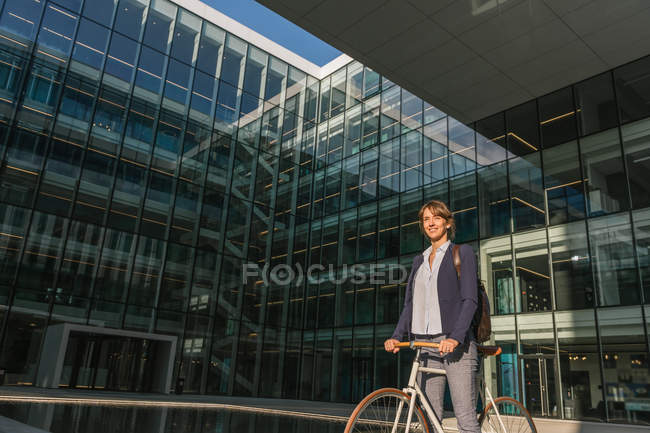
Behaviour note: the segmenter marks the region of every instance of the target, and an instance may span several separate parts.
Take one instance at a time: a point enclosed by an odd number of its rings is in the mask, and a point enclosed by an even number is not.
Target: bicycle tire
[[[479,423],[482,433],[537,433],[536,427],[530,414],[522,403],[510,397],[497,397],[492,404],[490,401],[485,408],[479,419]],[[496,417],[495,405],[500,417]]]
[[[408,415],[408,405],[411,397],[402,391],[394,388],[384,388],[375,391],[365,397],[355,408],[347,422],[344,433],[360,433],[364,432],[381,433],[388,433],[392,432],[398,406],[400,402],[404,403],[395,432],[404,432]],[[435,433],[430,427],[427,417],[416,402],[414,409],[409,432]]]

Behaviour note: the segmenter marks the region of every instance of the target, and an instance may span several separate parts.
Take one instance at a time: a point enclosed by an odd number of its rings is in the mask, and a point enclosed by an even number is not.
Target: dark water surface
[[[69,404],[31,403],[10,403],[2,402],[0,406],[0,415],[4,416],[39,429],[54,433],[249,433],[342,433],[345,423],[302,418],[217,409],[204,409],[161,407],[140,407]]]

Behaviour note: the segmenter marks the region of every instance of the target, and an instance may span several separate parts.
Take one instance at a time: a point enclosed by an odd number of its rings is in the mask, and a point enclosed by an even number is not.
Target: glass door
[[[523,369],[523,382],[524,404],[532,416],[553,417],[557,417],[558,413],[555,380],[556,375],[553,355],[542,354],[522,355]]]

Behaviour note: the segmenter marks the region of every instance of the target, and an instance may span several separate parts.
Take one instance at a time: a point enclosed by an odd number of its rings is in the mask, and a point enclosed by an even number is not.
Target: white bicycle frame
[[[417,348],[412,368],[407,386],[402,391],[410,396],[410,398],[405,433],[409,433],[413,413],[417,397],[419,397],[420,402],[426,413],[429,419],[438,433],[443,433],[443,429],[427,399],[425,397],[417,382],[417,376],[418,372],[446,375],[445,369],[440,369],[425,367],[420,365],[420,360],[421,348]],[[491,402],[496,414],[499,423],[505,432],[505,427],[498,411],[498,409],[486,384],[483,386],[479,387],[479,392],[485,408],[488,402]],[[395,433],[397,428],[404,402],[400,401],[392,431],[392,433]],[[482,362],[479,374],[482,386],[484,382],[482,378]]]

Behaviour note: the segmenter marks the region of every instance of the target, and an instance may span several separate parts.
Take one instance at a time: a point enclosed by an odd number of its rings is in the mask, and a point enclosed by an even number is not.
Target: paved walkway
[[[222,409],[302,417],[344,424],[354,408],[355,404],[279,399],[205,395],[172,395],[80,390],[48,389],[29,387],[0,386],[0,401],[24,402],[63,403],[109,405],[184,407]],[[650,426],[640,426],[584,422],[535,418],[538,433],[650,433]],[[0,433],[34,433],[42,431],[21,424],[7,418],[0,417]],[[455,418],[446,418],[443,426],[447,432],[457,432]],[[25,426],[22,430],[18,428],[18,424]]]

